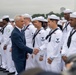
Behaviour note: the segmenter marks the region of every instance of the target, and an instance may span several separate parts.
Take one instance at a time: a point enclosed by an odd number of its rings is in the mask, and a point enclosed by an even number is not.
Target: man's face
[[[64,13],[64,17],[67,21],[69,19],[70,15],[69,13]]]
[[[76,27],[76,18],[70,18],[70,23],[71,27]]]
[[[24,18],[22,16],[19,21],[16,22],[16,24],[19,28],[23,28],[24,24]]]
[[[7,23],[7,21],[5,20],[3,20],[3,24],[6,25]]]
[[[30,22],[30,19],[28,18],[24,18],[25,25],[27,22]]]
[[[47,22],[43,22],[43,27],[47,27]]]
[[[51,29],[54,25],[54,21],[53,21],[49,19],[48,20],[48,25]]]
[[[3,27],[4,26],[3,22],[0,22],[0,27]]]
[[[40,22],[36,20],[36,21],[33,22],[34,25],[37,29],[39,27],[40,23]]]

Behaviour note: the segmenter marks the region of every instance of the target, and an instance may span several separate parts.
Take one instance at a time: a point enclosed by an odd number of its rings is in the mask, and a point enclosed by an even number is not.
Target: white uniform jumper
[[[12,60],[12,56],[11,55],[10,49],[11,49],[11,40],[10,41],[11,34],[13,30],[13,26],[9,22],[5,28],[4,30],[4,33],[3,33],[3,43],[2,43],[2,49],[3,51],[2,51],[4,53],[4,56],[3,56],[5,60],[5,64],[6,64],[6,66],[2,68],[6,68],[9,72],[14,72],[15,70],[14,64]],[[6,50],[3,50],[3,47],[4,45],[7,45],[7,49]],[[5,56],[5,57],[4,57]]]
[[[43,45],[45,40],[46,34],[45,30],[42,28],[40,30],[36,30],[36,31],[33,38],[33,46],[34,48],[38,48],[42,45]],[[39,67],[43,69],[45,69],[45,65],[44,67],[45,63],[45,49],[44,51],[40,51],[38,54],[33,57],[35,67]],[[43,61],[39,61],[39,58],[40,56],[43,57]]]
[[[58,28],[54,29],[56,30],[51,30],[47,36],[46,39],[48,40],[46,40],[44,45],[40,47],[40,50],[42,50],[46,49],[47,51],[46,65],[47,67],[46,66],[46,71],[51,71],[59,73],[61,72],[61,53],[60,55],[61,44],[60,46],[62,35],[62,31]],[[47,61],[47,60],[49,57],[52,61],[52,62],[50,65]]]
[[[71,55],[76,53],[76,30],[74,29],[72,29],[71,32],[69,32],[66,40],[63,46],[62,53],[62,57],[63,55],[69,57]]]
[[[32,43],[32,39],[34,34],[36,30],[36,29],[32,23],[29,24],[29,25],[24,28],[25,32],[26,45],[27,46],[31,48],[33,48]],[[31,68],[35,68],[34,67],[32,56],[31,54],[28,54],[29,56],[26,63],[26,70]]]

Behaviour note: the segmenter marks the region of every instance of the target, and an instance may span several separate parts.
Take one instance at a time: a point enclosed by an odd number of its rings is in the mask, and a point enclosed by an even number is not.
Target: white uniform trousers
[[[12,56],[10,51],[11,45],[9,45],[7,46],[6,55],[7,63],[8,71],[11,72],[15,72],[16,71],[15,68],[14,63],[12,59]]]
[[[32,54],[28,54],[28,59],[26,61],[26,71],[28,69],[35,68],[32,56]]]
[[[47,62],[47,58],[46,61],[46,67],[47,65],[46,71],[51,71],[57,73],[61,73],[61,57],[60,57],[53,59],[53,60],[51,64],[48,64]]]
[[[2,42],[1,47],[1,51],[2,63],[1,67],[7,69],[7,65],[6,58],[6,51],[4,50],[3,49],[4,44]]]

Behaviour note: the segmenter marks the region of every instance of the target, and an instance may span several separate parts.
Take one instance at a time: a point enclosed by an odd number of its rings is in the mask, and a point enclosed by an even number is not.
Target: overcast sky
[[[45,14],[50,12],[51,11],[52,11],[60,13],[60,8],[63,7],[68,8],[74,10],[75,10],[75,6],[76,2],[75,3],[76,0],[0,0],[0,19],[3,15],[7,14],[11,16],[9,17],[12,17],[16,15],[16,14],[20,14],[27,13],[32,14],[30,15],[37,13],[44,13]]]

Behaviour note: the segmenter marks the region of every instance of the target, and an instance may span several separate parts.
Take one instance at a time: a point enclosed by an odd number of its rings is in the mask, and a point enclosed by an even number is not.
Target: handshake
[[[39,49],[35,48],[34,50],[33,48],[33,54],[37,55],[38,52],[39,54]]]

